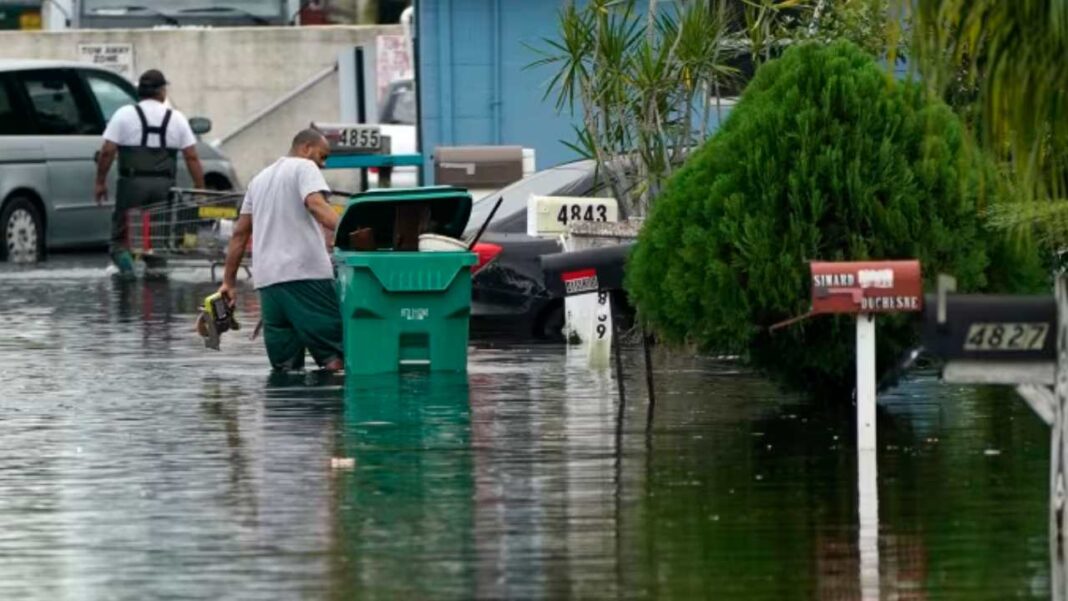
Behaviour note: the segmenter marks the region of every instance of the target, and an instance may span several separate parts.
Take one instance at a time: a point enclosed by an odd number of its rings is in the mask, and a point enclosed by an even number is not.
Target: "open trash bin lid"
[[[365,250],[390,250],[413,251],[418,250],[418,238],[420,234],[430,233],[459,239],[465,230],[471,214],[472,199],[467,189],[448,186],[373,190],[354,195],[349,201],[338,225],[335,240],[335,248],[342,251]],[[365,229],[364,248],[355,247],[352,234]]]

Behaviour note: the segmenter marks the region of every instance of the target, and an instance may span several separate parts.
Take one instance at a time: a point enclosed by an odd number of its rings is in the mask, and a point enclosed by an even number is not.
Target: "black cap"
[[[146,71],[139,78],[138,86],[144,88],[159,88],[168,85],[168,82],[161,71],[154,69]]]

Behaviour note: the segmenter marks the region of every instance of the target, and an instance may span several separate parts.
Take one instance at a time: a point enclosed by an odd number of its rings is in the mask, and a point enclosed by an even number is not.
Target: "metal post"
[[[879,600],[878,502],[876,439],[876,373],[875,316],[871,314],[857,314],[856,319],[856,398],[858,517],[859,524],[858,547],[860,557],[859,574],[862,601]]]
[[[876,372],[875,317],[871,314],[859,314],[856,318],[856,388],[857,450],[876,450]]]
[[[879,546],[879,519],[877,477],[877,461],[875,449],[858,450],[857,463],[858,516],[859,526],[858,539],[859,561],[859,579],[862,601],[878,601],[880,597]]]
[[[378,188],[392,188],[392,166],[383,166],[378,168]],[[385,155],[392,155],[392,140],[390,136],[382,136],[382,144],[381,153]]]
[[[587,364],[590,369],[607,369],[609,365],[609,358],[614,340],[618,338],[616,334],[618,329],[616,325],[618,320],[614,318],[610,294],[607,290],[582,296],[596,299],[593,303],[593,314],[588,324],[583,324],[589,329],[582,333],[584,346],[587,352]]]
[[[653,369],[650,348],[650,338],[643,326],[642,331],[642,339],[646,376],[646,380],[648,399],[647,416],[646,429],[647,433],[651,431],[655,413],[655,393]]]
[[[1054,414],[1051,426],[1051,456],[1050,469],[1051,553],[1056,564],[1064,565],[1066,532],[1065,527],[1066,467],[1068,463],[1068,448],[1065,443],[1065,426],[1068,419],[1068,282],[1065,275],[1059,274],[1056,279],[1055,292],[1058,313],[1057,332],[1057,364],[1054,391]],[[1063,592],[1064,582],[1054,582],[1055,593],[1054,597],[1059,597]]]
[[[625,413],[625,391],[624,378],[621,354],[621,346],[622,342],[618,328],[619,319],[613,319],[612,324],[617,385],[619,396],[619,406],[616,437],[617,437],[617,446],[621,445],[624,419]]]

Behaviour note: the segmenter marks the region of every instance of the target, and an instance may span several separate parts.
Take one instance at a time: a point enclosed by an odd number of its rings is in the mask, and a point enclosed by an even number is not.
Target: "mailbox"
[[[524,175],[524,159],[523,148],[519,146],[471,146],[469,147],[437,147],[434,152],[434,183],[440,185],[452,185],[475,189],[497,189],[522,179]]]
[[[571,296],[601,291],[619,290],[623,288],[625,263],[633,246],[628,244],[546,255],[541,258],[547,290],[555,296]]]
[[[919,262],[914,260],[903,261],[845,262],[811,262],[811,293],[813,314],[847,314],[917,312],[923,309],[922,275]]]
[[[923,331],[923,343],[926,350],[948,361],[962,360],[1038,362],[1056,361],[1057,307],[1053,296],[991,295],[951,294],[945,296],[941,309],[936,295],[928,295],[924,316]]]

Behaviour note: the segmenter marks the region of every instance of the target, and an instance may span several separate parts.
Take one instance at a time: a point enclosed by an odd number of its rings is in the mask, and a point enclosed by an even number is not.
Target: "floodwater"
[[[0,268],[0,599],[699,599],[1049,599],[1052,576],[1048,530],[1049,429],[1009,392],[952,387],[923,374],[880,396],[877,507],[866,552],[858,525],[857,463],[849,402],[812,403],[786,395],[732,363],[656,353],[657,406],[649,433],[640,352],[626,355],[628,399],[621,413],[614,380],[556,346],[476,345],[467,376],[407,375],[345,381],[313,374],[271,377],[260,343],[227,333],[221,353],[206,351],[191,330],[198,300],[213,289],[206,271],[174,274],[167,282],[119,284],[105,276],[102,257],[61,257],[33,269]],[[256,298],[245,293],[238,314],[248,326],[255,322]]]

